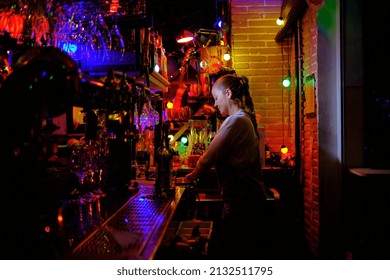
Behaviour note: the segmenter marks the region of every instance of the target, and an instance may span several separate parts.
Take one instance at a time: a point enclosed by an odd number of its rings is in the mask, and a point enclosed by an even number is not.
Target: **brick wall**
[[[282,55],[282,47],[275,42],[275,37],[280,28],[276,23],[276,19],[280,16],[281,0],[267,0],[263,1],[247,0],[231,0],[231,11],[232,21],[231,25],[232,59],[232,65],[237,74],[247,76],[250,82],[250,86],[251,92],[255,106],[256,113],[261,115],[259,126],[264,128],[265,132],[265,143],[269,145],[272,151],[279,151],[282,144],[286,144],[291,152],[294,152],[294,122],[295,116],[294,101],[291,97],[291,89],[284,90],[281,83],[283,76],[287,75],[287,69],[286,65],[288,58],[285,51],[288,46],[284,47],[284,55]]]
[[[266,142],[274,151],[278,151],[283,143],[294,153],[295,145],[295,85],[293,82],[290,89],[283,89],[281,82],[283,77],[287,75],[289,67],[291,75],[295,74],[295,60],[294,39],[290,38],[280,43],[275,43],[275,37],[279,29],[275,22],[280,15],[282,0],[257,1],[253,0],[232,0],[231,4],[232,26],[232,44],[233,66],[238,74],[246,75],[250,82],[251,92],[257,113],[261,113],[260,126],[264,127]],[[304,200],[304,222],[306,239],[309,247],[314,255],[318,255],[319,239],[319,191],[318,168],[318,129],[316,87],[314,87],[314,112],[302,117],[301,145],[300,149],[302,169],[302,180]],[[308,76],[313,76],[315,86],[317,78],[317,11],[313,8],[309,8],[303,17],[301,28],[302,80],[303,92],[309,88]],[[302,114],[307,103],[302,98]],[[292,76],[292,81],[296,78]]]
[[[318,36],[317,19],[317,12],[314,8],[309,8],[302,19],[302,39],[303,75],[303,87],[305,96],[308,96],[309,83],[308,79],[309,75],[314,77],[314,103],[315,109],[314,113],[303,116],[302,139],[301,144],[304,182],[303,180],[304,208],[304,223],[307,243],[313,253],[318,254],[319,238],[319,225],[320,221],[319,214],[319,195],[318,156],[319,152],[318,147],[318,115],[317,108],[318,108],[316,95],[317,91],[316,87],[318,74],[317,55],[317,40]],[[307,106],[308,99],[306,102],[303,102],[303,109]]]

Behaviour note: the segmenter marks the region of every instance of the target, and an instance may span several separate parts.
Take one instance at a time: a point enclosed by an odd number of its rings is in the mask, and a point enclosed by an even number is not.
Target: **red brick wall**
[[[233,67],[239,75],[244,75],[248,77],[250,82],[251,93],[255,104],[255,111],[261,115],[259,126],[264,127],[265,133],[265,143],[269,145],[272,151],[280,151],[280,146],[283,144],[287,145],[290,151],[294,152],[294,126],[295,112],[291,90],[284,90],[281,83],[283,76],[287,75],[287,68],[283,66],[287,61],[287,55],[282,56],[282,49],[280,45],[275,42],[275,37],[280,29],[276,24],[276,20],[280,15],[280,11],[282,0],[257,1],[253,0],[231,0],[231,11],[232,21],[231,25],[232,59]]]
[[[318,254],[319,238],[319,225],[320,221],[319,214],[319,196],[318,157],[319,153],[318,146],[318,125],[317,100],[316,96],[317,92],[317,88],[315,88],[315,114],[303,118],[303,125],[302,140],[301,144],[303,169],[304,187],[303,191],[304,195],[304,220],[306,239],[312,252]],[[317,40],[318,36],[317,19],[317,10],[309,8],[305,14],[302,21],[302,43],[303,69],[303,83],[305,95],[308,87],[307,76],[315,75],[315,85],[317,85],[318,76],[317,53]],[[306,106],[305,102],[303,105]]]
[[[280,16],[280,12],[282,0],[259,1],[249,0],[232,0],[231,5],[232,25],[231,25],[233,66],[238,74],[246,75],[249,79],[256,111],[261,114],[260,124],[265,130],[266,143],[276,152],[284,142],[294,153],[295,143],[295,84],[293,83],[290,89],[283,89],[281,84],[282,78],[286,76],[289,68],[292,76],[295,72],[295,63],[296,59],[293,39],[288,39],[281,43],[275,43],[275,37],[280,27],[276,25],[276,19]],[[318,107],[315,100],[315,112],[308,117],[302,117],[302,133],[300,153],[302,158],[301,162],[303,171],[302,179],[304,196],[304,220],[306,240],[313,254],[317,256],[319,243],[319,191],[318,168],[318,121],[316,111]],[[302,55],[302,79],[303,91],[306,91],[306,77],[313,75],[317,81],[317,10],[309,8],[303,18],[301,31],[302,39],[301,51]],[[306,104],[302,103],[302,111]],[[317,89],[315,89],[314,96],[316,95]],[[291,77],[293,82],[295,77]]]

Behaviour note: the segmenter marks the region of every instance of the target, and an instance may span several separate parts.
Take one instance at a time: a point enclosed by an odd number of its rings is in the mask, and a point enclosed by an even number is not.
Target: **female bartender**
[[[187,181],[194,181],[205,171],[214,166],[224,203],[222,215],[222,222],[219,252],[219,259],[261,259],[267,257],[267,248],[265,207],[266,199],[259,150],[259,137],[252,98],[249,90],[248,79],[244,76],[229,74],[219,78],[212,87],[212,95],[215,101],[215,105],[221,114],[228,115],[222,124],[205,152],[198,161],[195,170],[186,176]]]

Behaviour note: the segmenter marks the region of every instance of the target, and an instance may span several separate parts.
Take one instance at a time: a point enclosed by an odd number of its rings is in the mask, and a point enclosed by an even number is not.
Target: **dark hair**
[[[214,87],[218,88],[222,90],[226,89],[230,89],[232,93],[231,99],[241,106],[244,110],[250,117],[254,127],[257,136],[259,137],[257,126],[256,116],[253,102],[250,94],[248,78],[244,76],[239,76],[232,74],[228,74],[221,77],[215,82]]]

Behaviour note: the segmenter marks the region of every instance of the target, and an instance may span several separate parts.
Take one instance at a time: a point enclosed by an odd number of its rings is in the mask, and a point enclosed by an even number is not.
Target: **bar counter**
[[[121,191],[106,191],[100,196],[91,196],[86,200],[82,201],[78,196],[60,199],[40,207],[41,209],[29,226],[21,221],[26,221],[26,214],[20,217],[7,215],[14,225],[6,228],[10,234],[3,238],[3,242],[7,241],[8,251],[11,255],[3,252],[4,258],[31,259],[58,259],[62,260],[71,259],[153,259],[176,210],[180,216],[186,209],[178,208],[179,204],[184,206],[186,202],[180,203],[186,187],[177,187],[171,190],[163,191],[161,195],[155,195],[154,180],[138,180],[136,185],[133,180],[129,184],[129,188]],[[11,229],[21,234],[20,238],[10,232]],[[39,202],[31,200],[35,207],[39,207]],[[58,188],[55,184],[51,183],[49,187]]]
[[[84,240],[77,246],[73,249],[71,257],[85,259],[153,259],[168,226],[178,206],[185,188],[177,188],[158,196],[154,194],[154,186],[150,183],[145,184],[140,184],[138,192],[128,200],[127,200],[123,206],[104,222]]]
[[[180,233],[181,223],[188,225],[188,221],[199,221],[206,224],[204,238],[210,239],[210,248],[216,248],[219,224],[223,204],[213,169],[195,184],[188,184],[181,180],[192,169],[181,167],[177,169],[176,187],[159,195],[155,194],[154,180],[137,180],[138,186],[133,180],[122,187],[106,184],[102,188],[104,195],[99,197],[93,196],[85,201],[81,201],[78,193],[72,195],[74,186],[78,186],[79,178],[66,167],[56,167],[51,175],[42,179],[19,175],[20,170],[16,170],[10,166],[9,171],[14,170],[20,180],[13,188],[6,188],[1,211],[5,227],[0,236],[4,246],[0,256],[4,259],[115,259],[175,259],[182,248],[171,247],[173,239]],[[186,251],[192,259],[206,258],[204,251],[212,257],[214,250],[192,251],[189,245]],[[274,199],[278,196],[270,193],[270,214],[274,214]],[[32,169],[26,164],[29,174],[36,174],[36,169]],[[39,182],[41,186],[35,186],[32,182]],[[194,228],[186,228],[191,233]]]

